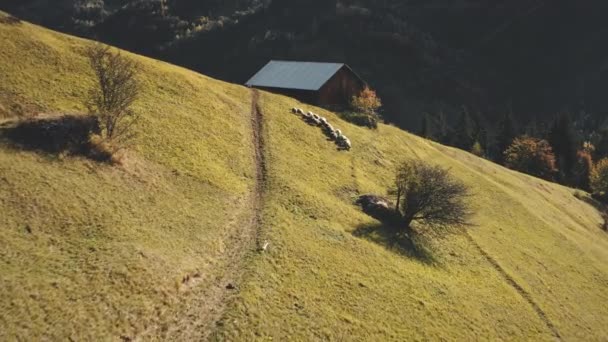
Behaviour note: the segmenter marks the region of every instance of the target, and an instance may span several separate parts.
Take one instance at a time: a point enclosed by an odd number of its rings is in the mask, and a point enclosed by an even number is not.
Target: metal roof
[[[246,86],[254,86],[276,88],[288,89],[309,90],[314,91],[318,90],[339,70],[345,65],[338,63],[305,62],[289,61],[278,61],[272,60],[253,76],[250,80],[246,82]]]

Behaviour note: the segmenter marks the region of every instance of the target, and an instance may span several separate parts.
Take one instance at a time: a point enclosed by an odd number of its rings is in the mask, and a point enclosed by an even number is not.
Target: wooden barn
[[[349,104],[353,96],[359,94],[367,84],[346,64],[336,63],[304,62],[294,61],[278,61],[272,60],[254,75],[246,84],[248,86],[283,94],[312,104],[324,106],[345,106]]]

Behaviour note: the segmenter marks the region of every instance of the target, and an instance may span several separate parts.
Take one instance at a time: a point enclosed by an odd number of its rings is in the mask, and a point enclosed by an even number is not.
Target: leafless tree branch
[[[97,44],[88,49],[87,56],[91,67],[96,77],[97,85],[90,90],[86,105],[90,112],[98,117],[104,139],[119,144],[123,144],[134,137],[134,128],[139,118],[131,108],[139,96],[140,90],[137,78],[140,68],[136,62],[123,56],[120,52],[113,53],[108,46]]]

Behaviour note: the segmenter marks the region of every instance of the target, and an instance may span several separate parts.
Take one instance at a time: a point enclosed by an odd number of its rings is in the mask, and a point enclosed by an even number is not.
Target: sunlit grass
[[[383,124],[376,132],[342,122],[336,115],[281,96],[262,93],[269,182],[264,199],[262,239],[270,241],[269,250],[252,258],[237,299],[229,308],[217,337],[236,340],[274,339],[279,340],[402,340],[406,339],[483,340],[554,340],[550,329],[525,298],[499,273],[465,236],[456,235],[428,243],[425,258],[395,250],[373,235],[378,222],[360,212],[352,203],[359,193],[385,194],[396,165],[405,158],[417,157],[451,169],[455,176],[471,186],[476,213],[469,234],[540,307],[565,340],[603,340],[608,334],[608,236],[598,228],[602,218],[592,207],[573,197],[573,190],[510,171],[459,150],[444,147]],[[221,271],[217,261],[224,248],[224,233],[241,218],[254,177],[249,110],[250,90],[221,82],[160,62],[129,54],[143,64],[143,98],[135,106],[144,118],[138,137],[123,166],[108,166],[76,157],[48,155],[13,148],[3,141],[0,147],[0,287],[0,340],[24,339],[117,339],[122,335],[131,337],[153,326],[167,324],[168,316],[180,314],[179,304],[200,293],[181,284],[184,276],[200,272],[210,276]],[[87,42],[25,24],[0,26],[0,119],[35,113],[84,113],[83,98],[93,81],[83,55]],[[353,141],[353,150],[341,153],[321,132],[287,111],[295,105],[323,114]],[[196,317],[179,317],[195,325]],[[364,228],[370,235],[354,234]]]
[[[447,168],[473,189],[472,204],[476,211],[469,234],[531,296],[565,339],[601,339],[607,335],[608,267],[608,236],[598,228],[601,218],[594,209],[575,198],[571,189],[513,172],[464,152],[436,144],[386,125],[374,131],[344,123],[331,113],[294,102],[289,98],[265,94],[263,99],[266,118],[271,187],[266,204],[265,229],[271,240],[270,252],[257,260],[246,288],[226,319],[226,326],[217,338],[246,339],[264,338],[305,340],[314,339],[350,340],[455,339],[551,340],[555,337],[531,306],[480,253],[464,236],[451,236],[431,242],[427,247],[431,261],[373,242],[382,240],[355,236],[358,229],[379,227],[380,223],[362,214],[353,204],[356,194],[375,193],[384,195],[392,179],[394,168],[402,159],[416,157]],[[325,116],[352,139],[352,152],[338,152],[317,128],[308,126],[287,110],[294,105],[309,109]]]
[[[137,140],[121,166],[108,166],[81,158],[41,154],[14,148],[4,140],[0,146],[0,254],[2,295],[0,299],[0,340],[10,340],[16,337],[63,339],[70,336],[76,340],[106,336],[133,336],[151,326],[165,324],[166,312],[175,312],[175,305],[191,294],[183,291],[182,278],[198,273],[211,278],[217,271],[217,260],[224,248],[225,233],[240,219],[238,214],[247,204],[254,173],[248,113],[250,100],[248,89],[212,80],[183,69],[130,54],[142,64],[143,95],[134,108],[143,118]],[[82,53],[90,42],[54,33],[26,23],[0,26],[0,99],[7,119],[38,114],[84,113],[85,94],[94,81]],[[23,109],[23,114],[15,113],[12,108]]]

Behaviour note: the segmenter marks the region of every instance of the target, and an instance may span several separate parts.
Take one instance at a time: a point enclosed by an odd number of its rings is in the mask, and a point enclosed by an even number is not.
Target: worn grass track
[[[263,125],[263,115],[258,103],[259,93],[255,90],[251,90],[251,106],[249,115],[251,119],[251,136],[253,149],[252,153],[255,167],[255,183],[251,192],[248,196],[250,203],[242,214],[242,218],[231,221],[224,229],[232,233],[227,240],[224,252],[221,256],[221,263],[216,266],[223,272],[214,279],[207,279],[203,289],[187,298],[189,304],[181,306],[190,310],[173,312],[169,315],[170,321],[163,325],[164,329],[149,330],[134,339],[139,340],[147,340],[154,339],[179,341],[207,340],[212,336],[229,303],[233,298],[241,283],[247,260],[252,254],[260,251],[261,245],[260,236],[262,220],[262,212],[264,192],[266,187],[266,166],[264,152]],[[189,279],[190,286],[196,287],[200,281],[205,279]]]
[[[478,244],[470,234],[466,233],[464,234],[471,243],[497,272],[503,276],[507,284],[508,284],[521,295],[521,297],[525,299],[538,315],[540,319],[544,322],[548,330],[554,335],[557,340],[562,340],[559,332],[547,315],[537,303],[528,291],[525,290],[507,271]]]

